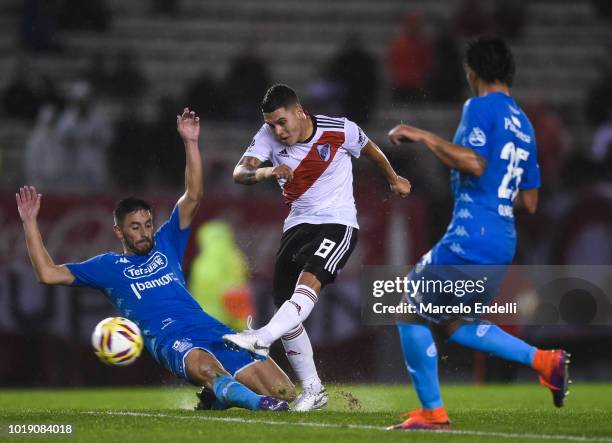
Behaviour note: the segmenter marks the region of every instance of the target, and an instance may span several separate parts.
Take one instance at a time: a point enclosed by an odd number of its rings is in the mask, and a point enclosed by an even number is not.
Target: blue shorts
[[[416,312],[419,316],[435,323],[441,323],[457,318],[473,321],[478,319],[478,315],[465,314],[467,307],[474,313],[476,302],[484,305],[489,304],[495,297],[505,274],[507,265],[484,265],[466,261],[449,250],[444,245],[436,244],[430,251],[421,258],[415,267],[408,275],[409,280],[422,284],[420,291],[405,295],[407,302],[416,307]],[[456,307],[462,312],[454,313],[444,313],[436,312],[437,307]]]
[[[200,318],[197,325],[181,328],[174,331],[156,346],[155,358],[174,375],[191,383],[186,372],[185,359],[190,352],[195,349],[202,349],[213,355],[224,369],[233,376],[250,365],[258,361],[250,352],[241,349],[236,350],[227,346],[221,337],[226,334],[236,333],[235,331],[208,315],[203,323]]]

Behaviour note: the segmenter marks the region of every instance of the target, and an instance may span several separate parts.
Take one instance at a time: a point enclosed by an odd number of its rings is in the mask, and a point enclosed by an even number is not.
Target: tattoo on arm
[[[249,185],[255,184],[257,183],[256,176],[256,170],[251,170],[247,172],[244,178],[244,182],[242,183]]]
[[[258,159],[253,157],[245,156],[238,163],[234,170],[233,177],[235,182],[245,185],[253,185],[258,183],[256,176],[257,170],[262,162]]]

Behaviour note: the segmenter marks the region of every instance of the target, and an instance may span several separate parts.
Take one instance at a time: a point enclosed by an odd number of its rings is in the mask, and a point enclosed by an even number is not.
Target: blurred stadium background
[[[173,117],[186,105],[201,114],[206,196],[197,225],[217,218],[229,224],[248,265],[248,288],[237,288],[252,298],[258,318],[268,318],[273,309],[269,297],[274,258],[286,210],[274,183],[250,188],[232,184],[231,171],[261,123],[258,103],[268,85],[279,81],[295,87],[310,112],[347,116],[360,123],[370,137],[382,146],[398,170],[413,182],[414,196],[405,201],[390,197],[381,178],[363,161],[356,162],[355,192],[362,230],[359,246],[338,283],[323,296],[308,325],[324,381],[406,381],[394,327],[361,327],[358,282],[360,265],[411,264],[437,240],[449,219],[451,206],[447,172],[422,146],[389,147],[385,133],[401,120],[451,138],[468,94],[459,57],[466,39],[486,31],[507,36],[519,66],[513,93],[535,125],[543,176],[540,211],[533,217],[518,217],[519,241],[517,264],[610,264],[612,260],[612,9],[607,1],[539,0],[521,3],[508,0],[405,1],[189,0],[2,0],[0,6],[0,326],[0,385],[7,387],[176,383],[147,355],[127,370],[102,367],[90,350],[89,337],[95,323],[114,312],[102,295],[87,290],[44,287],[36,283],[28,260],[13,195],[20,184],[34,184],[44,195],[40,224],[50,252],[57,262],[78,261],[118,246],[111,233],[111,208],[118,197],[136,193],[154,201],[157,221],[163,221],[182,189],[184,158]],[[612,372],[612,328],[607,326],[519,327],[513,331],[542,346],[564,346],[574,354],[574,379],[609,379]],[[449,347],[441,364],[442,378],[462,381],[513,380],[529,376],[520,369]],[[194,235],[186,257],[186,275],[199,251]],[[278,362],[285,363],[279,349],[275,349]]]

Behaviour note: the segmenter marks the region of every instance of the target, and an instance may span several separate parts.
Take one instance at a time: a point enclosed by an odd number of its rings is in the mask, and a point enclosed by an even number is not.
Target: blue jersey
[[[540,176],[533,127],[525,114],[511,97],[503,93],[491,93],[484,96],[472,98],[465,103],[461,121],[452,142],[472,149],[488,161],[484,173],[481,177],[455,170],[451,170],[451,183],[455,202],[452,220],[440,243],[462,259],[477,264],[506,264],[511,262],[515,253],[516,241],[513,201],[520,190],[539,188]]]
[[[123,316],[135,322],[142,331],[146,346],[157,359],[160,353],[157,347],[178,330],[209,322],[209,318],[187,290],[181,264],[191,228],[180,229],[178,207],[176,205],[169,219],[158,229],[154,236],[154,246],[147,256],[131,256],[123,254],[107,253],[92,258],[84,262],[68,264],[68,268],[76,278],[72,285],[93,287],[102,291]]]

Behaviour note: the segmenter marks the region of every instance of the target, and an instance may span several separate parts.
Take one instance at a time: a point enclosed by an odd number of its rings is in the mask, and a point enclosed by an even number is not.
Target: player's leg
[[[467,322],[463,320],[456,320],[446,326],[447,331],[448,341],[452,343],[456,343],[497,357],[531,366],[532,366],[537,350],[537,348],[528,344],[524,341],[506,332],[499,327],[491,323],[481,321],[471,322]]]
[[[294,307],[301,321],[296,327],[283,334],[281,338],[289,360],[303,389],[293,405],[293,411],[308,411],[322,408],[328,403],[328,396],[318,375],[315,366],[312,347],[306,330],[303,326],[303,322],[312,310],[322,288],[334,281],[338,273],[345,265],[356,245],[358,234],[358,230],[342,225],[319,226],[319,231],[305,257],[304,265],[289,301],[290,302],[282,305],[286,308],[290,304]],[[285,319],[291,319],[290,315]]]
[[[246,331],[236,334],[229,334],[224,337],[229,343],[263,357],[268,355],[270,345],[283,335],[295,332],[303,319],[307,318],[312,309],[320,291],[321,283],[310,283],[315,289],[309,286],[296,284],[302,273],[302,269],[308,258],[312,255],[315,241],[322,225],[301,224],[286,232],[283,236],[277,257],[274,281],[274,300],[279,309],[266,325],[259,329]]]
[[[267,324],[257,331],[265,344],[271,344],[282,336],[293,331],[308,318],[316,303],[322,287],[333,282],[339,272],[346,263],[357,243],[358,230],[350,226],[334,224],[327,224],[318,226],[318,232],[314,240],[304,251],[305,261],[291,298],[283,303],[277,312]]]
[[[252,410],[267,410],[276,411],[288,409],[288,403],[263,395],[257,394],[229,374],[216,358],[206,350],[193,348],[184,356],[185,373],[189,381],[196,385],[205,387],[212,392],[220,404],[216,406],[216,410],[234,406]]]
[[[438,329],[448,337],[450,343],[455,343],[509,360],[515,361],[530,366],[536,353],[536,348],[507,333],[500,328],[490,323],[477,320],[467,321],[463,319],[453,319],[439,325]],[[486,281],[486,291],[463,296],[462,301],[467,305],[472,305],[477,302],[487,304],[494,299],[506,271],[506,266],[479,266],[474,263],[460,263],[468,266],[458,266],[457,269],[462,272],[466,280],[479,280]],[[440,262],[445,263],[456,260],[445,248],[439,248]]]
[[[300,412],[323,408],[327,404],[328,398],[326,391],[318,374],[314,359],[314,353],[313,348],[306,330],[301,324],[296,329],[282,336],[281,340],[288,360],[298,381],[302,388],[302,392],[293,406],[293,410]]]
[[[304,263],[300,259],[304,249],[308,248],[313,238],[314,232],[313,225],[305,224],[301,224],[290,229],[283,234],[277,254],[274,275],[274,302],[278,309],[290,298]],[[264,357],[268,355],[270,343],[265,343],[258,334],[259,330],[248,330],[238,334],[232,334],[222,337],[232,344]]]
[[[333,224],[308,226],[309,235],[299,238],[295,236],[293,242],[281,242],[275,275],[275,302],[279,308],[277,312],[265,326],[254,332],[243,334],[238,334],[230,339],[233,343],[252,351],[268,346],[281,337],[288,358],[304,390],[297,399],[293,407],[294,411],[304,411],[322,408],[326,405],[328,397],[317,373],[311,344],[303,323],[312,311],[322,288],[333,281],[350,256],[357,242],[358,230],[348,226]],[[296,269],[301,270],[296,285],[295,278]]]
[[[317,234],[313,241],[303,245],[293,258],[294,262],[299,263],[303,258],[304,264],[291,298],[283,303],[269,322],[262,328],[237,334],[227,335],[223,339],[263,357],[267,355],[269,346],[283,335],[295,330],[309,316],[317,300],[321,288],[333,281],[348,259],[357,242],[358,230],[350,226],[334,224],[316,225]]]
[[[387,429],[407,430],[418,429],[450,429],[451,424],[442,401],[440,390],[438,374],[438,357],[436,343],[430,326],[440,319],[427,318],[421,313],[406,313],[396,315],[396,322],[400,339],[400,343],[406,366],[421,404],[421,408],[407,413],[407,419],[403,422]],[[433,278],[430,265],[438,260],[438,248],[434,247],[431,251],[424,255],[418,263],[422,268],[417,275],[411,273],[408,277],[412,280]],[[421,302],[414,298],[407,297],[406,301],[418,309]],[[428,302],[437,303],[438,297],[433,293]]]
[[[300,324],[280,337],[288,360],[299,383],[304,391],[316,392],[318,396],[308,410],[324,407],[327,401],[326,395],[321,393],[324,389],[316,368],[313,349],[304,325]],[[274,303],[279,309],[293,294],[306,260],[317,228],[311,226],[302,238],[295,238],[292,244],[281,242],[274,273]],[[304,406],[303,402],[298,402],[293,406],[293,410],[301,411]]]
[[[569,377],[568,367],[570,354],[562,350],[541,350],[506,332],[498,326],[488,322],[467,322],[456,320],[445,327],[445,332],[451,343],[456,343],[503,359],[520,363],[533,368],[540,377],[540,382],[551,390],[555,406],[562,407],[568,391]]]
[[[388,428],[406,430],[413,429],[450,429],[450,421],[443,404],[441,396],[438,375],[438,357],[436,344],[431,330],[427,321],[415,314],[403,314],[398,316],[396,322],[400,338],[401,347],[407,369],[422,407],[414,411],[407,413],[408,417],[405,421],[397,425]]]
[[[278,309],[291,297],[317,231],[317,226],[305,224],[293,228],[283,234],[276,261],[274,275],[274,302]],[[313,356],[313,350],[305,330],[301,324],[293,330],[284,335],[282,342],[289,361],[299,382],[303,386],[317,386],[319,391],[323,388],[318,376]],[[277,384],[279,368],[274,364],[276,372],[265,367],[271,363],[257,363],[244,370],[244,375],[248,375],[248,383],[253,383],[258,389],[270,389],[262,387]],[[295,387],[287,389],[293,397],[295,394]],[[257,372],[254,377],[250,377],[254,371]]]
[[[264,395],[271,396],[289,402],[295,400],[296,394],[295,387],[287,375],[270,357],[265,360],[259,360],[237,371],[235,378],[255,392]]]
[[[290,298],[282,304],[268,323],[257,331],[264,343],[269,346],[284,335],[290,334],[297,331],[299,327],[308,317],[314,308],[321,290],[322,283],[313,273],[302,271],[300,275]]]
[[[198,386],[203,386],[204,391],[198,392],[199,402],[197,409],[223,409],[236,406],[249,409],[274,411],[288,409],[287,402],[256,393],[235,379],[235,375],[242,369],[256,361],[251,354],[244,350],[234,351],[228,348],[222,340],[222,335],[234,331],[202,311],[198,314],[194,313],[193,322],[182,329],[178,328],[156,347],[156,358],[171,372],[178,377]]]
[[[501,358],[531,367],[540,375],[540,381],[552,391],[555,406],[561,407],[567,393],[569,356],[564,350],[547,351],[541,350],[510,334],[494,324],[474,319],[467,321],[456,319],[441,327],[441,332],[448,338],[450,343],[455,343]],[[478,266],[474,264],[457,268],[470,280],[477,280],[482,279],[486,281],[486,293],[463,297],[463,302],[469,305],[478,302],[488,304],[494,299],[506,272],[506,266]],[[448,262],[454,258],[444,258],[448,251],[440,250],[439,255],[444,262]]]
[[[283,334],[281,338],[287,357],[299,382],[303,389],[291,408],[297,412],[305,412],[324,408],[328,402],[328,395],[318,374],[314,360],[313,348],[306,330],[301,321],[296,327]],[[302,322],[306,319],[314,307],[323,284],[315,274],[302,270],[294,290],[288,303],[283,304],[282,309],[289,308],[289,315],[277,318],[277,322],[271,323],[277,327],[285,327],[284,321],[296,322],[295,318],[291,316],[294,307],[298,318],[302,317]]]
[[[305,328],[301,323],[294,328],[281,336],[281,341],[287,358],[299,383],[303,389],[300,399],[304,396],[304,391],[315,392],[317,396],[309,407],[302,401],[296,402],[293,407],[293,411],[299,411],[323,408],[327,402],[327,398],[315,365],[313,348]],[[274,302],[278,309],[292,297],[298,280],[309,254],[311,253],[313,240],[316,239],[317,227],[311,225],[303,237],[297,238],[290,244],[282,244],[277,257],[274,276]]]
[[[281,277],[275,286],[275,294],[292,294],[283,301],[275,296],[275,303],[281,306],[273,318],[264,328],[259,330],[266,344],[273,342],[279,333],[287,357],[303,390],[292,407],[294,411],[301,412],[324,408],[328,401],[328,396],[319,377],[314,360],[314,354],[311,342],[301,320],[305,320],[314,306],[322,285],[314,274],[302,271],[299,277],[297,286],[293,278],[294,289],[286,284],[290,280]],[[279,272],[279,276],[285,275]],[[295,322],[299,322],[294,328]],[[287,328],[292,328],[285,332]],[[276,335],[271,337],[271,333]]]
[[[293,411],[302,411],[323,408],[327,402],[327,397],[315,365],[313,348],[305,328],[301,323],[294,328],[281,336],[281,340],[286,356],[303,391],[300,395],[300,399],[303,400],[304,392],[314,392],[316,397],[309,406],[302,401],[296,402],[293,407]],[[274,302],[278,309],[292,297],[298,280],[309,255],[312,254],[312,243],[316,240],[318,227],[311,225],[302,230],[302,235],[293,237],[292,242],[282,241],[277,256],[274,277]]]

